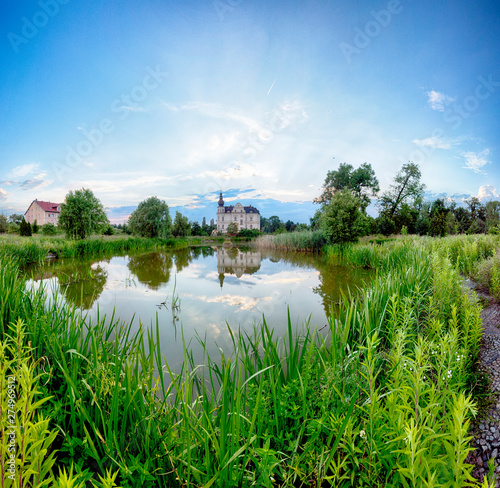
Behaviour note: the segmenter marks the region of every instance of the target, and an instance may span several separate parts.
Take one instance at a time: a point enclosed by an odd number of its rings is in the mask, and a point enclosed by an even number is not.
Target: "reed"
[[[264,249],[292,251],[302,252],[305,251],[319,251],[326,243],[326,239],[320,231],[300,231],[280,234],[259,236],[256,240],[252,241],[252,245]]]
[[[189,241],[185,239],[172,238],[164,239],[152,239],[135,237],[119,238],[91,238],[83,240],[70,240],[58,237],[45,237],[39,236],[35,238],[9,237],[0,236],[0,255],[7,260],[13,260],[21,266],[32,263],[44,261],[48,255],[57,258],[70,258],[104,254],[112,254],[130,252],[166,249],[175,249],[188,247]]]
[[[40,389],[47,399],[38,409],[59,430],[48,455],[53,455],[60,472],[54,474],[54,486],[83,483],[99,486],[146,487],[299,486],[481,486],[470,477],[471,467],[464,461],[471,447],[467,424],[476,413],[469,380],[478,351],[481,332],[480,309],[476,298],[467,296],[459,285],[462,250],[475,244],[466,238],[459,242],[407,239],[378,246],[355,246],[345,252],[342,259],[377,268],[377,277],[369,288],[344,295],[338,309],[330,315],[326,335],[308,320],[301,330],[294,331],[290,315],[286,337],[279,337],[264,318],[251,335],[227,328],[234,345],[232,355],[209,356],[206,339],[198,338],[206,356],[203,364],[195,364],[191,346],[183,341],[184,361],[180,370],[174,371],[161,353],[158,321],[133,333],[131,325],[122,323],[114,315],[92,321],[77,309],[61,305],[56,297],[46,304],[43,289],[27,291],[13,264],[0,259],[1,279],[10,290],[1,303],[3,329],[20,318],[30,339],[33,358],[47,358],[43,366],[49,378]],[[490,243],[477,243],[476,261],[487,255]]]

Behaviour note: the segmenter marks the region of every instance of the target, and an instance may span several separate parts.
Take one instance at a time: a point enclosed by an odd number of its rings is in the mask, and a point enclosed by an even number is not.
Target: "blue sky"
[[[0,213],[24,212],[33,199],[61,202],[69,190],[91,188],[117,222],[142,200],[154,194],[193,219],[214,218],[219,189],[224,191],[226,202],[261,205],[263,216],[277,215],[305,222],[314,210],[311,200],[320,194],[326,173],[345,161],[356,167],[365,162],[371,163],[384,190],[404,162],[418,162],[429,193],[465,196],[500,197],[499,139],[500,135],[500,7],[497,1],[357,0],[288,2],[251,0],[78,2],[74,0],[4,1],[0,9],[0,58],[3,69],[0,90]]]

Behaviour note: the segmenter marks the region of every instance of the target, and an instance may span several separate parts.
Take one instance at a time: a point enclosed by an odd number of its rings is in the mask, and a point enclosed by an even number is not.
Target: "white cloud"
[[[18,166],[13,169],[9,172],[8,177],[13,179],[20,178],[33,173],[37,170],[39,166],[38,163],[28,163],[30,164],[26,164]]]
[[[460,140],[456,139],[455,140],[449,139],[445,139],[434,136],[423,139],[415,139],[411,142],[419,146],[427,147],[437,149],[451,149],[452,147],[461,144]]]
[[[500,196],[495,187],[491,185],[484,185],[479,188],[477,198],[482,201],[484,200],[497,199],[500,197]]]
[[[429,91],[425,93],[428,97],[427,102],[433,110],[444,112],[444,106],[454,101],[455,99],[449,96],[439,92],[435,91]]]
[[[0,201],[4,201],[7,200],[8,193],[4,190],[1,187],[0,190]]]
[[[481,169],[487,164],[491,162],[485,158],[489,155],[490,151],[489,149],[485,149],[479,153],[470,152],[462,153],[462,155],[465,159],[465,164],[464,168],[473,170],[474,172],[482,174],[487,174]]]

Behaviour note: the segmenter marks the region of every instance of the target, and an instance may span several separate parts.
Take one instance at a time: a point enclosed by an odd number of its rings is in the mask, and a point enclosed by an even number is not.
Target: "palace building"
[[[233,206],[224,206],[224,202],[222,192],[220,192],[220,197],[218,202],[217,217],[217,231],[225,234],[230,223],[236,223],[238,230],[245,229],[253,230],[254,229],[260,230],[260,214],[259,210],[252,206],[244,206],[239,203]]]

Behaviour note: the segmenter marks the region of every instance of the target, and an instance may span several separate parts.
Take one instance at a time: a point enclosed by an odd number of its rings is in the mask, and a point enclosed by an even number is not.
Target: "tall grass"
[[[0,236],[0,255],[9,260],[14,260],[20,265],[24,265],[45,260],[48,255],[58,258],[67,258],[80,257],[101,254],[105,254],[173,248],[187,247],[189,243],[186,239],[152,239],[135,237],[117,238],[93,238],[82,240],[72,240],[56,237],[45,237],[29,238]]]
[[[280,234],[260,236],[251,244],[259,248],[276,250],[274,249],[280,249],[288,251],[319,251],[326,243],[326,239],[320,231],[300,231]]]
[[[480,486],[470,475],[472,467],[464,461],[471,448],[466,426],[476,411],[470,392],[472,368],[478,352],[481,329],[479,304],[461,290],[459,270],[446,249],[455,245],[439,246],[432,241],[409,240],[374,250],[353,247],[348,259],[377,267],[379,273],[372,286],[359,294],[344,294],[339,311],[331,315],[326,335],[318,331],[317,324],[309,323],[295,332],[289,315],[287,336],[280,338],[265,320],[250,334],[228,329],[234,348],[232,355],[206,356],[203,364],[195,364],[191,347],[183,341],[184,361],[181,371],[173,371],[160,350],[158,323],[132,334],[131,327],[112,316],[93,323],[78,310],[44,301],[42,291],[27,293],[13,265],[1,264],[4,281],[12,289],[4,307],[8,307],[7,322],[23,319],[35,358],[46,357],[44,367],[50,378],[41,389],[47,400],[39,409],[59,431],[53,445],[57,465],[64,469],[54,487],[66,476],[103,487],[101,479],[114,480],[121,487],[354,486]],[[494,486],[494,479],[481,486]],[[206,352],[206,340],[199,339]]]

